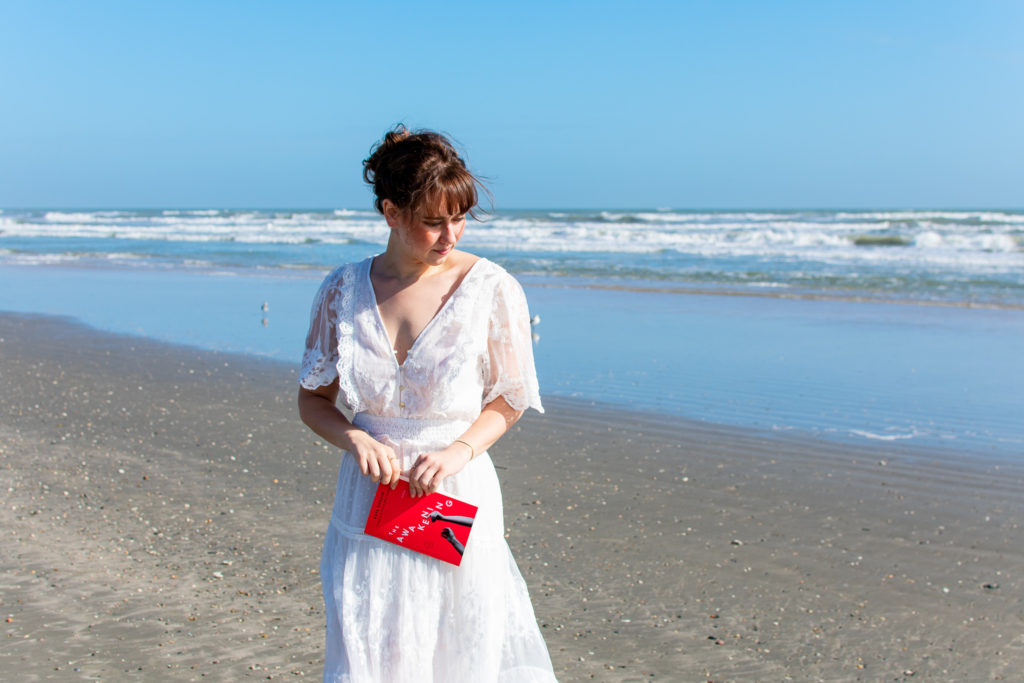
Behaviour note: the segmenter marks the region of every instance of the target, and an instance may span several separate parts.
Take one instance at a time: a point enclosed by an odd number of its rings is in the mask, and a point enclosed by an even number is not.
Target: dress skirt
[[[440,491],[480,507],[460,566],[455,566],[362,533],[377,485],[361,473],[353,457],[346,454],[341,461],[333,511],[323,547],[321,573],[327,620],[324,681],[354,683],[514,683],[549,683],[555,681],[547,649],[539,631],[524,581],[504,538],[503,514],[498,480],[489,454],[482,453],[442,484]],[[377,417],[362,413],[355,416],[354,423],[394,449],[405,471],[420,453],[442,449],[466,430],[469,422]]]

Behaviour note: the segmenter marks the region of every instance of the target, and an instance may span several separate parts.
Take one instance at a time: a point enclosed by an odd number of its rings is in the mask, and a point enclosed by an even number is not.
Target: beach
[[[1024,362],[1018,350],[1024,330],[1021,212],[661,211],[510,211],[467,229],[467,247],[507,268],[525,285],[546,414],[529,414],[491,450],[503,485],[508,540],[528,585],[560,681],[742,681],[1015,680],[1024,664],[1024,602],[1020,597],[1024,542]],[[300,424],[295,406],[296,376],[311,301],[322,277],[336,264],[378,253],[388,232],[380,217],[366,211],[211,210],[5,211],[0,215],[0,443],[4,635],[0,670],[15,680],[223,680],[320,677],[325,626],[318,563],[340,456]]]
[[[1024,664],[1022,577],[1024,570],[1024,468],[1019,460],[932,448],[909,441],[854,441],[696,421],[673,415],[615,410],[578,398],[545,396],[547,413],[527,415],[492,451],[504,489],[508,540],[529,588],[560,681],[1015,680]],[[0,667],[11,680],[220,680],[318,678],[324,630],[317,566],[340,453],[322,443],[296,419],[294,365],[259,357],[180,346],[83,327],[64,317],[0,314],[0,471],[4,488],[2,598],[5,625]]]
[[[321,680],[347,668],[363,683],[550,683],[538,629],[560,683],[1024,682],[1024,137],[1020,123],[1024,3],[473,3],[78,3],[37,0],[2,4],[0,52],[7,100],[0,121],[0,682]],[[451,462],[427,447],[478,458],[441,491],[461,501],[400,522],[346,458],[331,407],[304,394],[300,420],[298,376],[329,381],[337,353],[339,410],[364,430],[350,446],[446,472]],[[411,562],[420,540],[462,565]],[[362,538],[374,522],[402,548]],[[525,404],[537,408],[504,425],[498,414]],[[502,532],[529,592],[528,602],[499,537]],[[467,96],[437,92],[479,82]]]

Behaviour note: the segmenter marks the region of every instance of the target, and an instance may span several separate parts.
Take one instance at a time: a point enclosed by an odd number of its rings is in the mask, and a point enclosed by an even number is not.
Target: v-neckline
[[[397,367],[402,368],[406,364],[421,340],[434,323],[449,306],[459,293],[465,283],[473,273],[480,262],[486,260],[480,256],[469,268],[452,291],[450,295],[419,332],[406,352],[405,357],[401,363],[398,362],[397,352],[392,343],[382,316],[379,310],[379,306],[371,276],[372,266],[376,256],[368,258],[368,263],[365,269],[364,277],[367,285],[378,329],[383,336]]]

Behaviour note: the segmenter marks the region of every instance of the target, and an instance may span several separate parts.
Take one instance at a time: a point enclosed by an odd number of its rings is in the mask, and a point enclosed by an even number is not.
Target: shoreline
[[[522,279],[532,287],[575,289],[621,292],[630,292],[660,294],[675,294],[689,296],[751,297],[752,298],[873,304],[889,304],[903,306],[919,306],[949,308],[1020,311],[1024,310],[1024,304],[963,300],[937,300],[887,297],[881,294],[845,295],[823,290],[819,292],[781,286],[762,289],[752,287],[748,289],[734,289],[719,287],[662,287],[639,285],[621,285],[583,284],[568,285],[555,282],[526,280],[532,276],[526,274]]]
[[[525,578],[560,680],[997,680],[1024,668],[1024,639],[1019,630],[1024,578],[1024,463],[961,457],[899,443],[853,445],[620,411],[607,412],[574,399],[545,397],[548,413],[527,416],[491,450],[503,485],[508,540]],[[0,518],[5,537],[2,603],[6,622],[0,666],[19,680],[228,680],[318,676],[324,621],[317,572],[339,455],[302,427],[294,408],[295,370],[286,364],[105,333],[49,317],[2,314],[0,356],[5,380],[0,392],[0,484],[8,490]]]
[[[1024,450],[1024,412],[1018,400],[1024,369],[1017,347],[1024,330],[1024,315],[1018,310],[975,307],[946,307],[750,296],[693,295],[539,286],[525,282],[531,313],[541,317],[534,354],[545,394],[596,400],[644,411],[724,424],[857,442],[907,440],[933,448],[999,453],[1011,460]],[[150,272],[110,269],[0,268],[0,309],[70,316],[93,327],[209,349],[232,351],[297,363],[318,279],[309,277],[217,276],[182,271]]]
[[[599,411],[611,414],[627,413],[640,420],[672,420],[702,429],[709,428],[737,431],[770,432],[773,437],[815,439],[852,446],[876,444],[888,446],[904,445],[911,451],[918,449],[926,452],[945,453],[954,458],[978,458],[1000,462],[1012,462],[1019,454],[1012,446],[997,446],[952,440],[946,441],[931,439],[921,444],[915,434],[907,435],[902,433],[888,434],[861,429],[846,428],[824,429],[819,426],[760,426],[732,420],[727,416],[715,415],[710,419],[695,419],[666,406],[642,401],[637,405],[630,405],[637,397],[620,397],[616,400],[596,400],[586,395],[568,395],[563,394],[542,394],[545,401],[565,401],[570,408],[576,405],[587,411]],[[31,311],[13,311],[0,308],[0,316],[63,320],[72,328],[79,327],[91,333],[165,345],[238,357],[243,362],[248,360],[277,364],[285,370],[298,366],[299,359],[282,358],[281,353],[265,353],[259,350],[242,350],[218,348],[198,340],[192,343],[159,337],[159,331],[145,329],[142,325],[136,332],[110,329],[109,325],[94,324],[70,315]],[[287,319],[289,328],[305,330],[305,313],[292,311]],[[298,334],[284,346],[292,352],[302,345]],[[562,290],[557,286],[530,285],[541,290]],[[557,384],[544,376],[544,385],[550,387]],[[638,378],[654,380],[643,371]],[[871,305],[876,301],[847,302]],[[985,307],[977,307],[980,316],[986,313]],[[245,316],[233,316],[232,321],[236,323]],[[804,299],[826,303],[828,299]],[[540,364],[543,355],[535,350]],[[700,293],[693,293],[690,298],[700,298]],[[279,338],[276,342],[280,350],[282,343]],[[152,318],[166,317],[158,313]],[[623,291],[609,287],[608,291]],[[274,324],[279,331],[281,324]],[[250,314],[252,321],[258,318]],[[779,297],[780,302],[788,297]],[[670,292],[652,292],[666,294]]]
[[[898,306],[913,306],[1001,311],[1024,311],[1024,303],[1019,303],[966,299],[946,300],[887,295],[883,292],[846,293],[827,289],[818,290],[782,285],[752,285],[746,288],[712,284],[698,286],[669,280],[661,287],[652,280],[632,280],[626,277],[621,284],[605,284],[576,276],[566,277],[543,275],[529,272],[513,273],[525,286],[541,289],[573,289],[587,291],[629,292],[633,293],[768,299],[864,304],[890,304]],[[76,256],[76,260],[22,263],[13,261],[0,262],[0,267],[78,270],[91,272],[116,271],[131,273],[182,273],[211,276],[229,276],[279,278],[287,280],[310,280],[318,283],[333,269],[328,266],[297,264],[272,268],[257,266],[236,266],[209,264],[200,265],[170,264],[165,266],[140,268],[101,258],[87,259]]]

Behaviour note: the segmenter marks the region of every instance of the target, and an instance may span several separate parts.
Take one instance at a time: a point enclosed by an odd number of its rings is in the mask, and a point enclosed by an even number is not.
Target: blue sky
[[[1024,208],[1024,4],[1018,0],[810,2],[719,0],[703,2],[301,2],[74,2],[4,0],[0,5],[0,207],[217,207],[364,208],[370,204],[359,166],[374,141],[395,122],[444,130],[459,140],[473,169],[489,178],[499,208],[840,208],[901,207]]]

